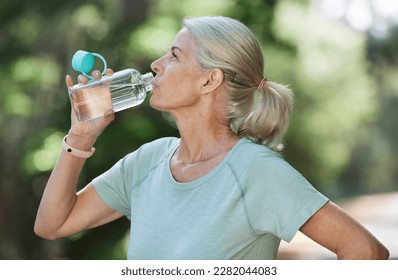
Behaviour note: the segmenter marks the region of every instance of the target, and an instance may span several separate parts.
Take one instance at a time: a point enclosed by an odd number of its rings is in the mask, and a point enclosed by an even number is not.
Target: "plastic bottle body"
[[[145,100],[147,92],[152,90],[153,86],[152,83],[153,77],[152,73],[149,73],[142,75],[136,69],[126,69],[114,73],[112,76],[105,76],[98,80],[93,80],[86,84],[78,84],[68,89],[69,97],[74,111],[78,120],[82,122],[101,117],[103,116],[105,112],[111,109],[116,112],[130,108],[139,105]]]

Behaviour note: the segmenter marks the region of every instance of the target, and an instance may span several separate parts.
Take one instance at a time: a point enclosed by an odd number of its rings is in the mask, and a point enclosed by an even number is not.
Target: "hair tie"
[[[264,77],[260,82],[257,88],[257,92],[258,91],[262,90],[264,86],[267,81],[268,80]]]

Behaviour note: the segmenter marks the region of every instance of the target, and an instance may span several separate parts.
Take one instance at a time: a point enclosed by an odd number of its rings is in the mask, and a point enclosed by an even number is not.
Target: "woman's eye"
[[[171,53],[174,58],[177,58],[177,56],[173,50]]]

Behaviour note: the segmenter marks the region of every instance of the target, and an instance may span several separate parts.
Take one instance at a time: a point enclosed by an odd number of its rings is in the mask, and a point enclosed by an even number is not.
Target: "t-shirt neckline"
[[[186,191],[194,189],[204,184],[215,176],[227,165],[227,163],[242,143],[249,141],[251,141],[245,138],[241,138],[232,148],[227,154],[221,162],[212,170],[210,172],[199,178],[189,182],[179,182],[173,177],[170,166],[170,162],[172,157],[176,151],[180,144],[180,139],[178,139],[177,143],[170,149],[169,153],[165,162],[165,174],[167,181],[175,190],[182,191]]]

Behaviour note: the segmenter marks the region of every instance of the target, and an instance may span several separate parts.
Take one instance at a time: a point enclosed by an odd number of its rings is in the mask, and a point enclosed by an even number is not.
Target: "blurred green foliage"
[[[296,108],[286,140],[285,158],[320,190],[331,196],[396,190],[398,178],[397,153],[398,132],[396,128],[398,97],[397,67],[398,31],[393,29],[387,39],[380,40],[355,31],[340,23],[328,20],[310,5],[309,1],[277,0],[252,0],[188,1],[156,0],[149,1],[103,0],[57,2],[46,0],[27,1],[15,0],[2,0],[0,7],[0,259],[125,259],[129,222],[125,219],[59,241],[44,241],[33,234],[33,224],[41,194],[60,151],[60,143],[70,126],[70,106],[64,82],[65,75],[70,74],[76,79],[78,74],[71,69],[70,60],[76,50],[82,49],[100,53],[106,58],[110,67],[116,70],[132,67],[144,72],[150,70],[150,63],[167,51],[185,16],[224,15],[240,19],[254,31],[264,49],[266,65],[265,74],[268,79],[290,85],[296,94]],[[178,132],[169,116],[151,109],[146,101],[142,106],[117,113],[116,121],[111,124],[96,143],[97,153],[87,163],[80,179],[80,188],[108,168],[120,158],[147,142],[163,136],[178,136]]]
[[[277,9],[277,15],[274,24],[275,33],[285,41],[295,47],[294,62],[281,73],[281,78],[289,72],[291,77],[288,82],[292,82],[292,86],[297,95],[296,115],[291,124],[290,137],[288,142],[289,152],[288,158],[297,166],[302,166],[302,171],[320,186],[333,185],[349,162],[352,149],[356,142],[358,135],[357,127],[373,117],[375,113],[375,85],[367,70],[365,36],[345,26],[337,24],[326,19],[308,6],[290,1],[281,1]],[[303,166],[302,161],[311,163]]]

